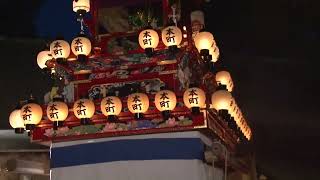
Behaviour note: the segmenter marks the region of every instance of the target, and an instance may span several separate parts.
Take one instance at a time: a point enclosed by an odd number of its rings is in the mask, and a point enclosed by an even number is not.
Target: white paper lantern
[[[182,34],[181,29],[175,26],[168,26],[162,30],[162,40],[164,44],[168,47],[172,46],[176,46],[180,45],[180,44],[182,40]]]
[[[71,49],[73,53],[77,56],[81,55],[88,56],[90,53],[92,48],[91,41],[86,37],[79,36],[79,37],[74,38],[71,44]]]
[[[157,47],[159,42],[159,38],[158,34],[155,30],[151,29],[148,29],[141,31],[139,35],[139,43],[141,47],[141,48],[145,49],[149,48],[153,48],[153,49]]]
[[[54,122],[59,121],[65,121],[68,116],[69,109],[66,103],[58,101],[53,101],[55,102],[50,102],[47,107],[46,113],[49,120]]]
[[[52,57],[50,53],[50,51],[46,50],[39,52],[37,56],[37,63],[40,68],[43,69],[47,67],[46,63],[47,61],[52,59]]]
[[[162,112],[165,111],[171,111],[175,108],[177,103],[177,99],[175,93],[169,90],[162,90],[158,92],[157,92],[155,96],[155,105],[158,110]]]
[[[104,98],[103,98],[101,102],[101,109],[102,113],[106,116],[116,116],[120,114],[122,109],[122,103],[120,99],[118,97],[114,96],[108,96]]]
[[[75,116],[79,119],[89,119],[94,116],[95,110],[95,105],[93,101],[89,99],[79,99],[74,103],[73,110]]]
[[[73,11],[79,13],[86,13],[90,11],[90,0],[73,0]]]
[[[50,52],[53,58],[58,59],[62,59],[60,58],[64,59],[68,58],[70,54],[70,46],[68,42],[64,40],[57,40],[53,41],[50,45]]]

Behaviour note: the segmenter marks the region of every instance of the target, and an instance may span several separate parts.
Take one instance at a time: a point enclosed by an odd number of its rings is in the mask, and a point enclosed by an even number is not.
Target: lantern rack
[[[42,143],[56,142],[117,136],[181,131],[200,131],[212,137],[218,138],[233,152],[239,144],[250,142],[252,135],[252,131],[231,93],[234,85],[230,73],[224,70],[216,72],[213,66],[219,58],[220,52],[212,34],[205,30],[200,31],[204,26],[203,18],[199,12],[191,14],[191,22],[185,20],[177,23],[178,26],[170,26],[160,29],[149,27],[142,28],[126,32],[115,32],[103,35],[97,35],[97,10],[102,0],[78,0],[73,2],[74,10],[77,14],[78,19],[88,25],[93,37],[89,37],[82,34],[73,40],[70,47],[69,43],[60,38],[52,42],[49,50],[41,51],[37,57],[38,66],[56,79],[61,79],[51,92],[44,105],[24,103],[22,108],[15,109],[11,114],[9,120],[12,127],[16,129],[16,133],[21,133],[24,129],[28,130],[33,142]],[[127,97],[137,92],[147,94],[149,106],[145,112],[129,112],[127,105]],[[109,97],[111,93],[121,100],[121,113],[114,115],[103,113],[100,105],[103,98]],[[167,109],[162,108],[163,104],[156,108],[155,101],[155,94],[168,89],[174,93],[168,100],[176,99],[174,106]],[[54,98],[64,98],[62,103],[66,105],[63,112],[58,104],[48,110],[48,103],[55,104]],[[176,14],[170,14],[167,0],[163,0],[164,21]],[[52,115],[48,118],[47,112],[67,113],[66,118]],[[144,118],[135,118],[133,113],[144,113]],[[83,104],[74,104],[81,99],[94,106]],[[195,87],[202,89],[203,93],[199,91],[191,93],[191,89]],[[86,20],[84,14],[91,13],[92,19]],[[116,121],[107,120],[109,116],[117,116]],[[185,92],[190,91],[190,97],[183,98]],[[83,119],[88,120],[89,124],[81,124]],[[205,102],[205,105],[200,107],[200,100]],[[54,123],[61,125],[55,129]],[[163,111],[168,111],[165,118]],[[84,114],[76,114],[83,110]],[[89,110],[91,115],[86,114]],[[59,94],[59,90],[64,92]]]

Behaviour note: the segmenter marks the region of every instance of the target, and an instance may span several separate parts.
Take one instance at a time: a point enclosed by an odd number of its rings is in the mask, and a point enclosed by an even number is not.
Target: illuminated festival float
[[[252,179],[254,166],[249,145],[253,134],[232,93],[234,86],[230,73],[224,69],[219,68],[219,49],[212,33],[205,29],[204,14],[200,9],[204,2],[200,0],[187,1],[171,0],[119,0],[115,1],[101,0],[73,0],[73,7],[79,23],[79,35],[70,43],[60,37],[50,43],[46,49],[38,54],[37,61],[40,68],[55,81],[55,86],[44,96],[44,104],[38,104],[35,98],[31,96],[29,100],[23,102],[10,114],[10,123],[17,133],[28,132],[32,142],[51,146],[51,179],[57,180],[108,179],[116,180],[137,179],[173,179],[178,180],[227,179]]]

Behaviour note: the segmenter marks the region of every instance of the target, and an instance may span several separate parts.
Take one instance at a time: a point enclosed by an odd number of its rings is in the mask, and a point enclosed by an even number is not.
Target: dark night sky
[[[254,147],[257,153],[258,167],[275,179],[288,179],[292,180],[299,179],[318,180],[320,176],[319,154],[320,150],[319,139],[320,120],[318,112],[320,98],[318,91],[320,81],[318,55],[320,44],[320,15],[319,8],[320,3],[316,0],[291,0],[290,2],[282,0],[256,1],[252,0],[216,0],[208,6],[207,20],[208,28],[213,32],[222,52],[221,60],[229,69],[233,76],[236,86],[234,94],[252,126],[254,130],[255,140]],[[1,129],[8,128],[8,115],[18,99],[25,98],[28,91],[32,90],[39,98],[49,87],[48,80],[43,77],[37,67],[35,60],[38,51],[44,43],[38,36],[35,23],[38,17],[38,13],[45,4],[44,1],[37,0],[29,1],[2,0],[2,9],[1,13],[0,44],[0,50],[2,57],[2,69],[1,73],[2,95],[0,106],[2,110],[0,114],[1,119],[0,124]]]

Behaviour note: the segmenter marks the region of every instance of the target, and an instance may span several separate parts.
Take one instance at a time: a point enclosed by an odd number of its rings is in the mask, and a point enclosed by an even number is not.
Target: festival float
[[[29,100],[21,101],[19,106],[11,113],[9,121],[17,134],[27,131],[32,142],[50,146],[51,172],[51,179],[216,179],[231,178],[231,174],[236,172],[242,175],[235,179],[250,179],[252,164],[249,151],[238,153],[243,146],[250,144],[252,132],[232,93],[234,85],[230,74],[226,69],[216,68],[220,62],[218,45],[212,33],[205,29],[204,14],[199,8],[206,2],[198,0],[188,2],[176,0],[132,0],[128,1],[120,0],[115,1],[99,0],[73,0],[73,7],[79,23],[79,35],[69,42],[60,37],[52,41],[45,50],[38,53],[37,60],[39,66],[47,76],[51,76],[55,83],[51,91],[44,96],[44,104],[38,104],[35,97],[30,96]]]

